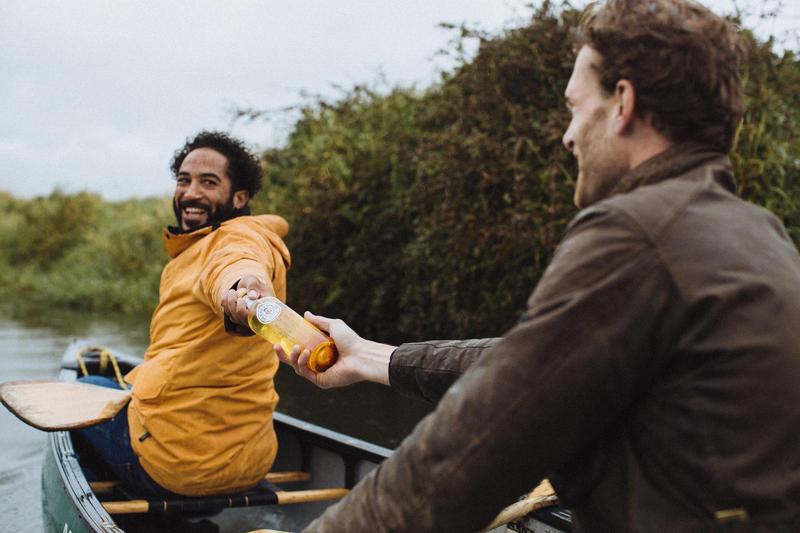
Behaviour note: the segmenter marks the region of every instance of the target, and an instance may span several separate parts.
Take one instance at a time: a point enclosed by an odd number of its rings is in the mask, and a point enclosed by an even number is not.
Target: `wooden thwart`
[[[59,431],[77,429],[102,423],[114,417],[130,400],[130,392],[81,383],[60,381],[13,381],[0,384],[0,400],[14,415],[27,424],[43,431]]]
[[[343,488],[331,488],[327,489],[316,489],[297,491],[280,491],[274,492],[274,501],[268,502],[255,501],[246,503],[242,506],[273,504],[292,504],[337,499],[344,497],[350,490]],[[127,501],[117,501],[101,502],[108,514],[134,514],[179,511],[185,510],[180,502],[174,502],[166,500],[161,501],[155,500],[151,501],[145,500],[131,500]],[[235,507],[240,506],[229,500],[229,504],[225,505],[226,498],[221,497],[218,504],[223,507]]]
[[[274,483],[284,483],[308,481],[312,478],[310,472],[296,471],[287,471],[285,472],[269,472],[264,479],[269,482]],[[112,492],[119,483],[118,481],[94,481],[89,483],[91,488],[96,494],[103,494]]]

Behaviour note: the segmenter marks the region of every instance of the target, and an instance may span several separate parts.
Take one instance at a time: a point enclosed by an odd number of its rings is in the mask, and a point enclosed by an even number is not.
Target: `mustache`
[[[203,203],[197,200],[187,200],[185,201],[181,201],[177,202],[179,209],[182,210],[190,207],[202,209],[209,215],[211,211],[211,206]]]

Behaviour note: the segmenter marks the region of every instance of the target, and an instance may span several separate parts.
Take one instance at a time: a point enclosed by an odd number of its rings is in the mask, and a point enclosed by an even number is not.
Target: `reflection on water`
[[[75,338],[85,338],[128,354],[141,355],[148,343],[148,317],[124,317],[51,309],[22,309],[3,306],[0,312],[0,335],[0,382],[27,379],[52,379],[56,377],[62,354],[67,345]],[[275,378],[280,398],[278,409],[287,414],[390,448],[395,447],[429,409],[428,405],[399,395],[382,386],[370,384],[361,384],[342,390],[324,391],[317,389],[295,374],[287,367],[282,367]],[[44,434],[25,425],[5,409],[0,409],[0,513],[0,532],[13,531],[21,533],[40,533],[42,529],[40,493],[40,473],[44,448]]]
[[[147,319],[115,319],[111,317],[41,308],[25,309],[3,306],[0,310],[0,348],[0,382],[16,380],[51,379],[56,378],[62,352],[74,337],[93,337],[104,343],[123,348],[130,353],[140,353],[147,342]],[[0,531],[11,531],[23,533],[42,533],[40,484],[41,467],[44,451],[45,435],[21,422],[5,409],[0,409],[0,499],[3,503],[0,509]]]
[[[42,457],[43,434],[21,423],[3,408],[0,412],[0,489],[0,501],[4,502],[0,519],[0,531],[40,532],[42,528],[38,480]],[[27,351],[23,348],[24,340],[23,332],[11,321],[0,318],[0,382],[18,379],[38,379],[54,376],[54,370],[42,354],[42,350]],[[43,345],[51,339],[43,338]]]

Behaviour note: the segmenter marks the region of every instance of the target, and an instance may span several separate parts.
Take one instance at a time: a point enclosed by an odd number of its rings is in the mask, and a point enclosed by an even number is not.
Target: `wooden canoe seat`
[[[311,475],[309,472],[297,471],[287,471],[285,472],[270,472],[265,475],[265,480],[271,483],[283,483],[309,481],[311,480]],[[95,494],[103,494],[113,492],[119,481],[93,481],[89,483],[91,488]]]
[[[278,482],[307,481],[311,476],[305,472],[272,472],[257,486],[242,492],[198,497],[181,496],[173,498],[165,498],[148,495],[144,496],[131,493],[114,481],[92,482],[91,486],[106,511],[111,514],[168,513],[215,513],[227,508],[302,503],[343,498],[350,490],[343,488],[334,488],[288,491],[281,490],[273,483]]]

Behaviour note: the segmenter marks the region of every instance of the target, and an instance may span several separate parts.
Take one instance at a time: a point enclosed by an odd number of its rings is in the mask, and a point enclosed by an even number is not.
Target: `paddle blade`
[[[13,381],[0,384],[0,400],[11,412],[28,425],[44,431],[56,431],[76,429],[95,425],[113,418],[130,400],[130,392],[81,383],[58,381]]]
[[[484,531],[489,531],[502,525],[510,522],[519,520],[528,514],[538,509],[551,506],[558,504],[558,498],[553,488],[548,479],[545,479],[523,499],[503,509]]]

